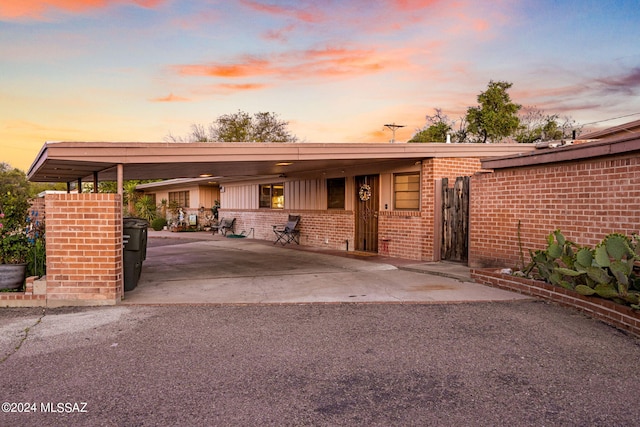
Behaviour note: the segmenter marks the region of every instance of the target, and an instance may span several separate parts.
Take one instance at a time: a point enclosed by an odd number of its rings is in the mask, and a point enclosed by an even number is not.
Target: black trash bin
[[[148,221],[138,218],[124,218],[123,223],[123,263],[124,285],[124,291],[128,291],[132,290],[137,286],[141,273],[142,264],[146,257]]]

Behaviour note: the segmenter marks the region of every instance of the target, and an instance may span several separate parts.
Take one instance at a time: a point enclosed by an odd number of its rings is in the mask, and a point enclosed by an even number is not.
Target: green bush
[[[159,231],[163,229],[167,224],[167,219],[163,218],[158,217],[158,218],[153,219],[151,223],[151,227],[156,231]]]

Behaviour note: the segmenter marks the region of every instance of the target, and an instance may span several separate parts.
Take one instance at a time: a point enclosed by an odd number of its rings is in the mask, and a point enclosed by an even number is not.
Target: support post
[[[93,172],[93,193],[98,193],[98,172]]]
[[[121,195],[123,195],[124,191],[123,186],[123,175],[124,173],[123,168],[123,164],[118,164],[117,167],[117,193]]]

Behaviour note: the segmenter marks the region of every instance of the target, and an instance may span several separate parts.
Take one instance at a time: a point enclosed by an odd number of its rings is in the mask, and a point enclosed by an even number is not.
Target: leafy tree
[[[250,142],[254,141],[253,134],[253,129],[255,125],[251,116],[247,113],[239,110],[237,113],[223,115],[217,118],[210,126],[210,135],[211,141],[236,142]]]
[[[443,114],[442,109],[438,108],[435,108],[435,114],[432,116],[427,115],[426,118],[427,124],[423,129],[418,131],[408,142],[412,143],[417,142],[421,143],[430,142],[445,142],[448,135],[452,129],[452,126],[447,116]]]
[[[18,229],[26,224],[26,214],[30,206],[29,200],[30,194],[29,192],[30,184],[24,172],[14,168],[4,162],[0,164],[0,212],[3,216],[3,227],[9,230]]]
[[[33,182],[29,182],[29,193],[30,197],[35,198],[36,196],[44,191],[52,190],[57,191],[66,191],[66,183],[49,183]]]
[[[517,114],[521,106],[512,102],[507,90],[512,87],[512,83],[500,81],[490,81],[486,91],[477,96],[479,107],[468,107],[466,119],[468,123],[467,129],[468,133],[477,136],[476,142],[498,142],[502,139],[511,135],[518,129],[519,121]]]
[[[277,114],[268,112],[256,112],[253,116],[246,112],[240,110],[235,113],[222,115],[209,125],[208,134],[204,126],[197,124],[191,124],[191,131],[186,138],[176,137],[170,134],[165,139],[174,142],[297,142],[297,137],[291,134],[288,128],[289,122],[280,120]]]

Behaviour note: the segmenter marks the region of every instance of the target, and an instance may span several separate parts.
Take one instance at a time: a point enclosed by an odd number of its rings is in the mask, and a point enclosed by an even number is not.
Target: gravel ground
[[[36,309],[0,309],[0,387],[3,401],[30,405],[31,413],[0,413],[0,425],[174,426],[203,425],[353,426],[428,425],[457,426],[637,426],[640,420],[639,381],[640,340],[571,310],[538,301],[429,305],[355,304],[248,306],[122,306],[99,308]]]

